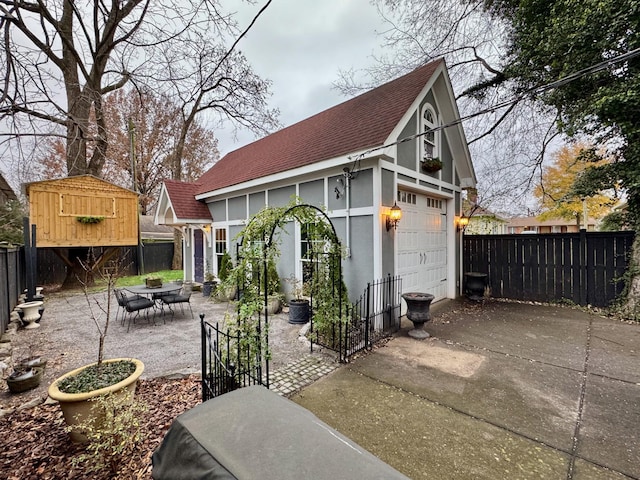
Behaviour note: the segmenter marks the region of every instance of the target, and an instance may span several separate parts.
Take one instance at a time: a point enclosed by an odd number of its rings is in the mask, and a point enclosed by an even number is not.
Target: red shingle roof
[[[226,155],[199,179],[200,187],[199,194],[297,168],[369,148],[382,145],[424,87],[442,61],[438,60],[421,67],[406,75],[385,84],[234,151]]]
[[[195,199],[195,194],[203,187],[198,183],[189,183],[172,180],[165,180],[164,183],[176,217],[182,219],[211,219],[211,214],[206,204]]]

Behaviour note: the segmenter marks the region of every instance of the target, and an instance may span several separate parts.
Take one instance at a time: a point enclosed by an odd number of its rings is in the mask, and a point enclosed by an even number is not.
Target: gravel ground
[[[98,331],[89,313],[89,303],[81,292],[63,292],[45,295],[45,310],[39,328],[34,330],[19,329],[12,339],[13,361],[32,355],[40,355],[49,360],[42,382],[36,389],[19,394],[10,394],[4,381],[0,387],[0,412],[29,402],[38,403],[45,399],[48,386],[55,378],[68,371],[97,360]],[[105,346],[105,358],[132,357],[140,359],[145,365],[144,379],[163,377],[177,377],[200,372],[201,347],[199,314],[204,313],[206,322],[222,324],[229,307],[228,303],[216,303],[194,291],[191,300],[194,319],[188,309],[183,313],[178,309],[174,318],[169,315],[155,317],[155,325],[143,318],[131,324],[129,331],[120,321],[111,320]],[[269,370],[274,371],[309,353],[309,344],[301,335],[301,326],[288,324],[286,313],[270,317],[269,339],[272,356]],[[106,306],[104,292],[90,296],[91,308],[98,312],[97,301]],[[118,309],[114,298],[111,307]],[[10,373],[7,369],[3,374],[4,379]]]
[[[0,462],[0,477],[10,480],[41,479],[151,479],[151,456],[162,440],[173,419],[201,401],[200,372],[200,314],[204,312],[206,321],[222,324],[229,305],[225,303],[214,303],[195,291],[191,300],[194,318],[188,310],[182,313],[178,310],[174,318],[157,316],[154,324],[141,320],[129,327],[116,320],[111,322],[105,346],[105,357],[135,357],[145,362],[145,371],[138,386],[136,397],[146,405],[148,411],[139,420],[142,439],[122,463],[118,461],[116,473],[106,469],[90,473],[88,463],[72,463],[85,449],[69,441],[59,407],[46,401],[48,387],[53,380],[65,372],[96,360],[98,345],[98,332],[89,312],[90,307],[84,294],[76,293],[45,294],[45,313],[37,330],[21,329],[11,336],[13,361],[32,355],[42,355],[48,362],[40,387],[18,394],[10,394],[4,381],[0,385]],[[301,326],[288,324],[286,313],[270,317],[269,339],[272,356],[270,367],[272,372],[309,354],[309,345],[301,335]],[[97,309],[96,300],[105,306],[104,293],[90,296],[91,309]],[[4,379],[10,373],[8,368],[3,374]],[[118,308],[114,299],[112,308]]]

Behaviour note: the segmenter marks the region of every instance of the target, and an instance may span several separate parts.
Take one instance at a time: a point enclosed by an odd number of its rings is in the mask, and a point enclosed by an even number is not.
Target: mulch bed
[[[151,479],[151,457],[154,451],[160,444],[173,421],[177,416],[201,402],[201,384],[198,376],[191,376],[177,380],[161,379],[139,380],[136,397],[147,406],[148,410],[141,422],[143,440],[138,446],[134,455],[120,465],[119,471],[114,475],[107,471],[88,474],[83,463],[76,467],[72,466],[72,459],[84,452],[84,447],[73,444],[65,430],[65,425],[60,408],[57,404],[49,405],[42,405],[29,409],[16,411],[0,419],[0,477],[13,480],[89,479],[93,480],[110,479]]]

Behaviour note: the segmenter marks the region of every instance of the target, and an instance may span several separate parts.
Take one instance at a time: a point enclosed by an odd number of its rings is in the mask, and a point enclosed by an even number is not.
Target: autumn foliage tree
[[[105,123],[108,127],[108,145],[103,174],[111,182],[136,191],[140,194],[141,214],[149,214],[154,206],[163,180],[175,178],[175,165],[174,152],[182,131],[181,110],[167,98],[131,89],[117,91],[105,98],[104,107]],[[206,129],[196,120],[194,125],[189,129],[179,167],[185,181],[194,181],[219,158],[216,139],[212,132]],[[50,142],[45,154],[40,158],[43,178],[57,178],[65,175],[65,157],[64,142],[57,139]],[[135,186],[132,172],[135,164]],[[136,162],[132,162],[131,147]]]
[[[605,159],[599,159],[593,162],[584,152],[592,150],[587,146],[583,144],[574,144],[563,147],[553,155],[553,164],[544,167],[540,183],[534,189],[534,195],[538,199],[542,213],[537,217],[541,220],[558,219],[573,220],[579,228],[583,222],[583,211],[587,211],[590,218],[600,219],[610,212],[617,200],[614,196],[601,191],[590,196],[580,196],[573,187],[577,179],[588,169],[599,167],[609,162]]]
[[[44,139],[61,141],[64,147],[66,175],[90,174],[104,178],[114,123],[110,123],[105,108],[107,97],[127,85],[135,85],[140,91],[169,92],[174,104],[182,106],[179,141],[171,155],[173,178],[183,179],[182,157],[187,149],[191,130],[205,113],[210,124],[227,121],[262,133],[277,126],[277,112],[269,109],[266,104],[270,83],[256,75],[247,59],[235,49],[238,41],[254,23],[255,18],[243,32],[232,15],[224,10],[220,0],[126,0],[111,2],[79,2],[60,0],[29,2],[2,0],[0,4],[0,26],[3,36],[0,58],[0,134],[6,155],[13,155],[13,145],[24,146],[27,136],[35,143]],[[80,262],[87,258],[86,249],[69,249],[67,285],[84,272]],[[270,4],[268,0],[256,17]],[[18,158],[25,158],[21,150]]]
[[[116,92],[108,97],[105,103],[106,116],[110,125],[110,146],[107,153],[109,167],[120,172],[126,172],[126,181],[124,185],[129,188],[133,187],[131,148],[133,142],[135,165],[135,189],[140,195],[141,214],[148,214],[155,205],[162,181],[176,177],[176,167],[184,181],[194,181],[219,158],[216,139],[211,131],[204,128],[197,119],[188,131],[184,147],[177,163],[174,156],[183,126],[181,110],[168,98],[134,90]]]

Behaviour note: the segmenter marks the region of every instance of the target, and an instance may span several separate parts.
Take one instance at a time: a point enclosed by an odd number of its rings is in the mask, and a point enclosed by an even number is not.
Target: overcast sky
[[[379,48],[380,39],[377,33],[383,30],[382,22],[375,8],[366,0],[274,0],[238,46],[259,75],[272,81],[270,107],[280,109],[280,121],[283,126],[287,126],[346,100],[332,85],[338,78],[338,70],[361,69],[374,62],[372,56]],[[240,130],[236,141],[230,130],[216,131],[221,156],[254,140],[254,134]],[[243,30],[267,0],[261,0],[255,5],[248,7],[234,0],[229,1],[237,11],[240,24]]]

